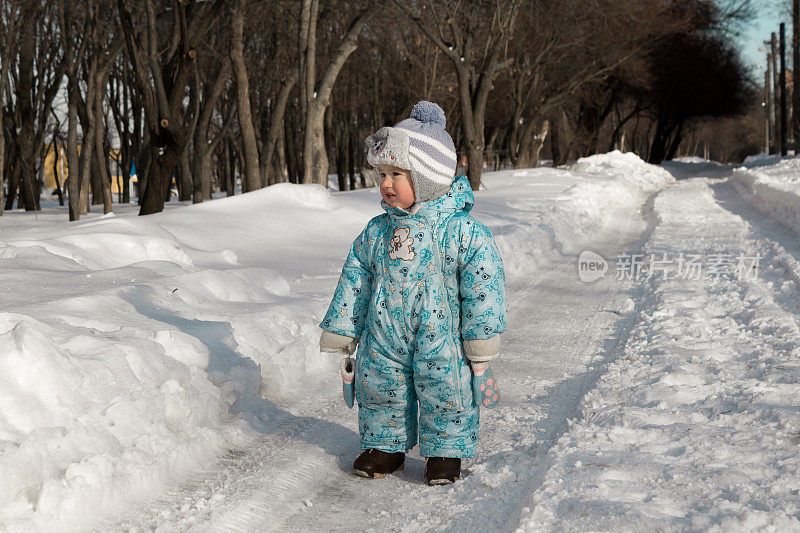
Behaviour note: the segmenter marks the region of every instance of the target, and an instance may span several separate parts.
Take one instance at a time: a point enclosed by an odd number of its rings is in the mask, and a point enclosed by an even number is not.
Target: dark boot
[[[389,453],[374,449],[367,449],[362,451],[356,459],[353,465],[353,474],[367,478],[383,478],[388,474],[403,470],[404,464],[405,454],[401,452]]]
[[[426,461],[423,474],[426,485],[441,485],[450,484],[460,479],[461,458],[451,458],[429,457]]]

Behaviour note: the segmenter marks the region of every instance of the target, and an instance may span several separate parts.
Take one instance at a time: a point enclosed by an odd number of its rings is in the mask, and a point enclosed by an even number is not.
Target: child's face
[[[415,196],[410,171],[390,165],[381,164],[378,168],[379,176],[381,181],[380,190],[384,201],[390,206],[407,209],[413,205],[415,201]]]

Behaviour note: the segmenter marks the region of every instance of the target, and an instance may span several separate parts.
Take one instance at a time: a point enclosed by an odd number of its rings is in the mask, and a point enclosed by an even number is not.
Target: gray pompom
[[[442,108],[435,103],[427,101],[421,101],[415,104],[411,112],[410,117],[419,121],[439,124],[443,128],[445,128],[446,122],[445,114]]]

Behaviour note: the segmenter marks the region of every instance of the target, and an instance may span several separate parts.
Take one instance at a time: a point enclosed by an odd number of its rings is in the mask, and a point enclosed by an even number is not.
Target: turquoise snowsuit
[[[489,229],[468,214],[475,200],[467,177],[457,176],[448,194],[434,200],[415,205],[411,212],[380,202],[386,213],[373,218],[355,240],[347,258],[332,301],[320,327],[333,333],[360,339],[356,357],[355,386],[362,449],[373,448],[388,452],[409,451],[417,442],[417,411],[419,402],[420,453],[426,457],[472,457],[476,453],[479,411],[473,400],[471,369],[462,349],[462,339],[490,339],[506,330],[505,283],[501,257]]]

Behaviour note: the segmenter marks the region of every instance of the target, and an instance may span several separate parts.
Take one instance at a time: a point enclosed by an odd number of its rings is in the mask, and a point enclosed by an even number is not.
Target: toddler
[[[455,177],[456,155],[453,141],[445,129],[445,112],[435,103],[421,101],[415,105],[409,118],[392,127],[384,127],[366,139],[368,163],[378,170],[384,213],[371,219],[352,245],[327,314],[322,321],[321,351],[349,355],[356,351],[354,375],[359,429],[362,451],[353,464],[354,474],[374,479],[403,469],[405,455],[419,440],[421,456],[426,457],[424,479],[430,485],[451,483],[460,478],[461,459],[476,455],[481,392],[473,395],[473,374],[481,375],[500,348],[500,334],[506,329],[504,272],[498,249],[488,228],[468,214],[475,200],[466,176]]]

